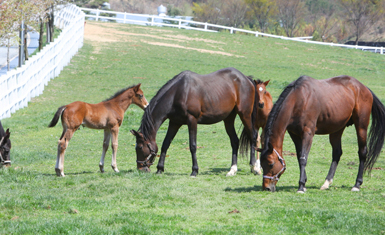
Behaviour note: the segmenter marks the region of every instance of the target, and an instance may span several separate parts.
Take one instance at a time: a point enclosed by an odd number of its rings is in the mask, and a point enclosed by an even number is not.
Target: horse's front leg
[[[158,162],[157,169],[157,174],[162,174],[160,173],[164,172],[164,166],[166,154],[169,147],[173,139],[177,133],[181,125],[177,124],[175,124],[171,121],[170,120],[167,133],[162,145],[161,151],[160,158]]]
[[[196,141],[197,137],[197,121],[195,117],[191,115],[189,115],[188,119],[189,139],[189,146],[192,158],[192,165],[193,163],[191,177],[196,177],[198,173],[199,169],[196,156],[197,145]]]
[[[56,162],[55,169],[57,176],[65,177],[64,170],[64,158],[66,149],[68,146],[68,144],[74,133],[74,130],[72,129],[68,129],[63,126],[63,132],[61,137],[58,142],[57,160]]]
[[[104,132],[103,149],[101,159],[99,165],[100,170],[103,174],[104,172],[104,161],[107,150],[108,150],[111,137],[111,133],[110,129],[105,129]]]
[[[119,172],[118,168],[117,167],[116,158],[118,146],[118,142],[119,126],[117,125],[111,129],[111,136],[112,154],[112,162],[111,166],[112,168],[115,172]]]

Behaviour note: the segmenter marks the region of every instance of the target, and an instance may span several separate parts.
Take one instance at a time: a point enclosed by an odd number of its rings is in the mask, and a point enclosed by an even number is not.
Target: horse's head
[[[259,80],[255,80],[256,86],[256,91],[258,95],[258,101],[259,99],[258,107],[262,109],[266,103],[265,96],[267,94],[266,87],[270,81],[271,80],[265,81],[267,82],[262,82],[262,81],[258,79]]]
[[[263,190],[265,190],[273,192],[276,190],[276,185],[281,175],[285,172],[286,166],[285,161],[276,149],[275,150],[270,142],[269,142],[267,147],[266,147],[262,150],[260,149],[256,150],[261,152],[261,158],[260,156],[261,165],[263,169],[263,181],[262,186]]]
[[[147,99],[144,96],[144,94],[142,90],[140,89],[141,83],[139,83],[139,84],[133,87],[133,92],[134,90],[135,94],[132,99],[132,102],[140,107],[140,108],[145,109],[148,105]]]
[[[150,172],[150,167],[153,163],[157,154],[158,149],[157,145],[155,141],[150,141],[145,138],[144,138],[143,134],[134,130],[131,130],[131,133],[136,136],[136,145],[135,150],[136,148],[137,162],[137,169],[146,172]]]
[[[7,167],[11,165],[10,155],[11,143],[10,138],[9,140],[10,134],[9,129],[7,129],[5,133],[5,135],[0,137],[0,166],[5,166]]]

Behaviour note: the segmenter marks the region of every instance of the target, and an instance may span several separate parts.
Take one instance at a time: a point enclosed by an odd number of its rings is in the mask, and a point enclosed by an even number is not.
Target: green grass
[[[308,181],[306,194],[297,194],[299,175],[296,157],[286,156],[287,170],[277,185],[277,193],[261,192],[262,177],[250,174],[247,158],[240,158],[238,163],[239,173],[233,177],[225,177],[231,162],[231,146],[222,123],[208,126],[198,125],[198,163],[200,168],[198,178],[190,178],[192,164],[188,144],[187,127],[182,127],[170,147],[166,161],[164,175],[155,175],[155,164],[150,174],[136,172],[135,137],[128,132],[132,129],[138,129],[143,111],[134,105],[127,110],[120,132],[117,162],[121,173],[114,173],[110,166],[111,149],[107,152],[106,173],[100,174],[98,165],[102,149],[103,130],[82,129],[76,132],[67,149],[65,160],[65,178],[56,178],[54,168],[56,160],[57,142],[62,130],[60,123],[52,129],[47,126],[59,106],[78,100],[93,103],[106,99],[120,89],[140,82],[148,101],[154,96],[159,88],[175,75],[184,70],[205,74],[230,66],[262,80],[271,79],[268,88],[275,100],[286,85],[303,74],[319,79],[345,74],[354,76],[371,89],[385,104],[385,56],[377,54],[346,49],[314,45],[267,38],[224,33],[211,33],[165,28],[87,22],[86,27],[97,25],[108,29],[117,27],[123,33],[108,36],[119,38],[116,42],[97,43],[86,39],[83,47],[58,77],[48,83],[42,95],[32,100],[27,108],[19,110],[9,118],[2,120],[3,127],[11,129],[12,151],[12,167],[0,170],[0,234],[254,234],[385,234],[385,157],[383,152],[375,166],[382,169],[373,170],[371,177],[365,175],[361,192],[349,192],[355,181],[358,165],[357,145],[354,127],[347,128],[343,136],[343,154],[331,188],[326,191],[320,191],[331,162],[331,149],[327,136],[315,136],[307,167]],[[167,120],[158,131],[157,142],[160,147],[167,130]],[[284,151],[295,152],[293,143],[287,136],[284,141]],[[200,52],[192,48],[230,53],[237,56],[230,56]],[[189,49],[152,45],[158,42],[182,46]],[[236,209],[241,213],[230,213]],[[237,130],[241,123],[237,120]]]

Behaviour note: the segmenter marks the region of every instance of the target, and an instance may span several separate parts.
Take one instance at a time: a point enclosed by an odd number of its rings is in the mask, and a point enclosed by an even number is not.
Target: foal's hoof
[[[103,165],[99,165],[100,171],[102,173],[106,172],[104,170],[104,166]]]
[[[56,175],[59,177],[65,177],[64,172],[63,173],[60,169],[56,168],[55,167]]]
[[[118,168],[113,166],[112,165],[112,169],[116,172],[119,172]]]
[[[360,188],[356,187],[354,187],[350,190],[353,192],[359,192],[360,190]]]
[[[308,190],[305,188],[302,189],[304,190],[298,190],[297,193],[303,194]]]

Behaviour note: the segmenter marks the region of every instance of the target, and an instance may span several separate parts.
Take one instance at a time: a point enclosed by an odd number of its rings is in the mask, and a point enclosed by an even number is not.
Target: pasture
[[[262,177],[251,175],[247,157],[239,158],[237,176],[225,177],[231,165],[231,145],[222,122],[211,126],[199,125],[197,139],[198,147],[197,154],[199,173],[196,178],[189,177],[192,165],[190,152],[188,148],[188,133],[186,125],[181,128],[168,150],[164,175],[155,175],[158,158],[151,168],[151,173],[140,173],[136,169],[135,138],[129,130],[139,128],[143,111],[135,105],[129,106],[119,133],[119,145],[117,153],[117,162],[120,172],[116,174],[111,168],[111,145],[106,155],[104,174],[100,173],[98,166],[102,151],[103,130],[94,130],[83,128],[75,132],[65,153],[65,178],[56,177],[55,168],[58,140],[62,131],[61,123],[52,129],[47,127],[58,107],[78,100],[90,103],[97,103],[108,98],[120,89],[139,83],[149,102],[159,88],[175,75],[184,70],[205,74],[227,67],[235,67],[246,75],[253,75],[255,79],[271,80],[267,88],[275,101],[284,87],[303,74],[318,79],[322,79],[345,74],[356,78],[368,87],[385,103],[385,56],[363,51],[314,45],[267,38],[224,33],[207,33],[177,29],[104,23],[86,22],[84,46],[57,78],[49,82],[42,95],[32,100],[26,108],[19,110],[9,118],[1,120],[4,128],[10,128],[12,144],[11,156],[12,167],[0,170],[0,234],[274,234],[385,234],[385,152],[381,154],[370,176],[365,174],[361,192],[351,192],[358,170],[358,149],[354,127],[347,127],[342,138],[343,153],[330,190],[320,191],[331,162],[331,147],[327,136],[315,136],[306,169],[308,177],[306,194],[297,194],[299,171],[294,146],[289,136],[285,137],[283,149],[287,168],[277,185],[277,193],[262,192]],[[157,142],[160,147],[167,130],[167,120],[158,131]],[[235,127],[241,131],[239,118]]]

